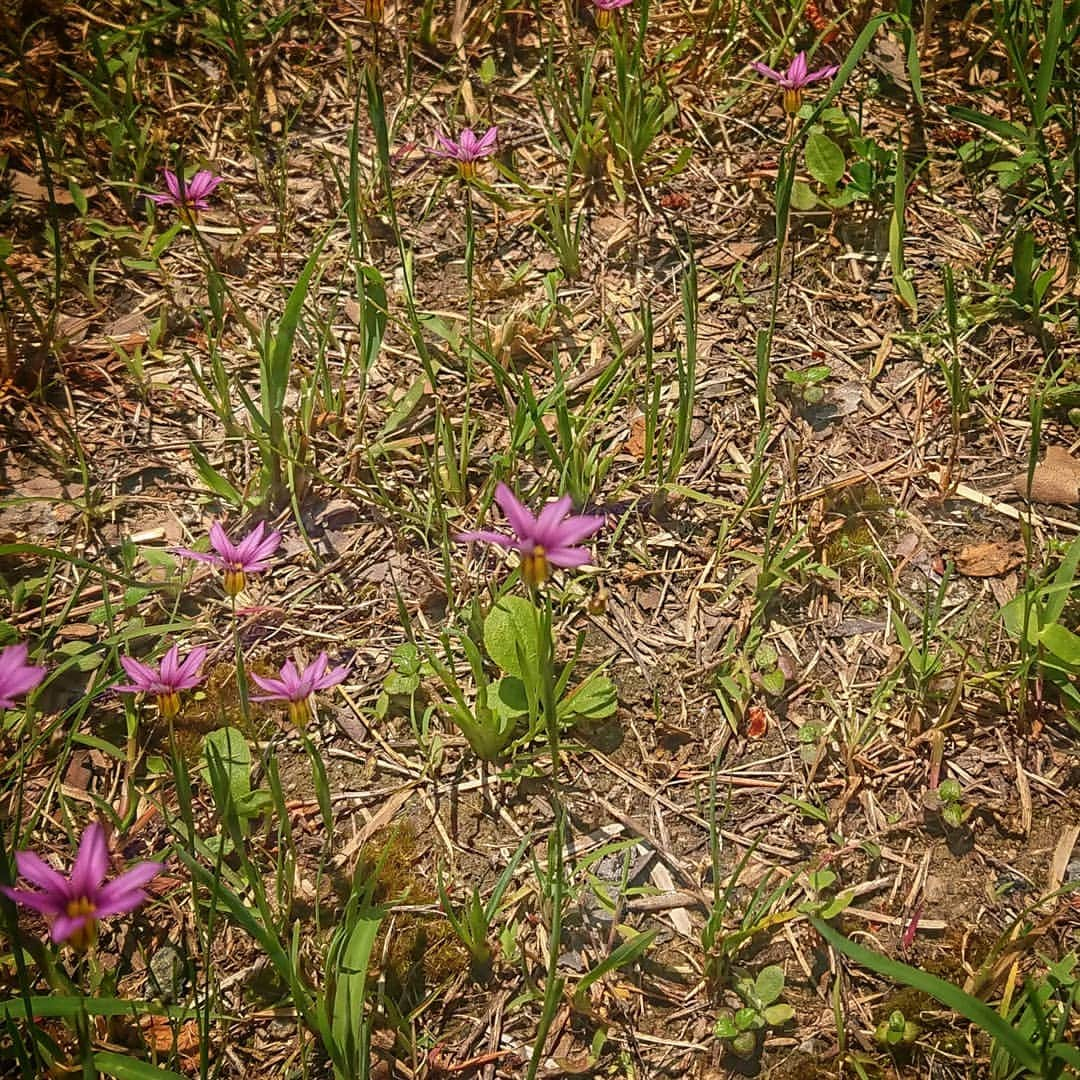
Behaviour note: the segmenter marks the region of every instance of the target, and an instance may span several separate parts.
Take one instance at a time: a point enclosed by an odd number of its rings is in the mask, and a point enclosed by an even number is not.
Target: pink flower
[[[551,566],[570,568],[591,563],[591,552],[579,544],[604,526],[604,516],[573,515],[569,513],[572,503],[571,496],[565,496],[546,505],[535,518],[517,499],[505,484],[499,483],[494,498],[505,514],[512,531],[510,535],[492,531],[476,531],[459,534],[455,538],[458,542],[481,541],[519,551],[522,576],[530,586],[540,585],[549,577]]]
[[[132,683],[115,685],[114,690],[125,693],[145,693],[154,695],[161,714],[168,720],[175,719],[180,710],[179,692],[199,686],[204,678],[200,671],[209,650],[202,646],[194,648],[182,663],[179,658],[179,647],[175,644],[164,656],[159,670],[132,657],[122,656],[120,662]]]
[[[183,216],[193,219],[197,217],[197,213],[209,208],[209,197],[224,178],[214,174],[209,170],[201,170],[195,173],[188,182],[169,169],[165,167],[163,174],[166,190],[162,193],[151,193],[146,196],[158,206],[171,206],[177,208]]]
[[[435,136],[441,145],[429,149],[435,157],[457,161],[461,177],[469,179],[476,175],[476,161],[489,156],[496,151],[497,129],[493,124],[479,139],[471,128],[466,128],[456,141],[438,132]]]
[[[97,919],[131,912],[147,898],[143,887],[163,870],[161,862],[141,862],[105,885],[109,861],[104,830],[100,823],[93,823],[84,831],[69,880],[30,850],[18,852],[14,856],[19,874],[42,891],[33,891],[0,886],[0,891],[12,901],[37,911],[51,920],[51,935],[54,942],[68,941],[76,948],[85,949],[95,940]]]
[[[19,643],[7,647],[0,651],[0,709],[12,708],[16,704],[15,699],[36,687],[42,680],[47,669],[41,666],[27,664],[28,648],[27,643]]]
[[[246,586],[246,574],[263,572],[267,567],[271,556],[277,551],[282,535],[276,531],[265,533],[265,523],[261,522],[237,544],[232,543],[221,525],[215,522],[210,528],[209,535],[214,553],[199,552],[184,548],[170,549],[171,553],[219,567],[224,571],[224,589],[229,596],[237,596]]]
[[[808,74],[805,52],[799,52],[792,60],[786,72],[781,73],[760,62],[754,62],[750,65],[760,74],[778,83],[784,91],[784,110],[793,116],[801,106],[803,88],[816,81],[832,77],[839,69],[838,65],[829,65]]]
[[[315,661],[299,672],[291,660],[285,662],[280,671],[280,678],[264,678],[252,672],[251,678],[266,694],[253,696],[252,701],[283,701],[288,703],[290,719],[299,726],[307,717],[309,700],[315,692],[331,688],[342,682],[348,676],[349,666],[344,665],[328,670],[328,658],[326,652],[321,652]]]

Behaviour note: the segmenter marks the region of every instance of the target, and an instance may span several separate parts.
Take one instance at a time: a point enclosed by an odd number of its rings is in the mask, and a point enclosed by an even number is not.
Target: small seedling
[[[778,1000],[783,992],[785,979],[783,969],[775,964],[763,969],[756,978],[744,977],[737,979],[733,988],[744,1004],[738,1010],[724,1009],[720,1011],[714,1029],[715,1037],[728,1043],[733,1054],[744,1059],[752,1058],[758,1052],[760,1033],[769,1028],[779,1028],[794,1019],[795,1013],[791,1006]]]

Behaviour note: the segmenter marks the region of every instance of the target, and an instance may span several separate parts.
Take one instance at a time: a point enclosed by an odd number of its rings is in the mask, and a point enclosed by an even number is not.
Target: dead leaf
[[[1042,462],[1035,467],[1029,491],[1027,472],[1017,473],[1012,482],[1017,493],[1031,501],[1050,504],[1068,506],[1080,502],[1080,463],[1065,447],[1051,446],[1047,450]]]
[[[640,413],[633,416],[630,421],[630,430],[629,437],[623,445],[623,450],[638,460],[643,460],[645,456],[647,423],[645,415]]]
[[[956,568],[963,575],[973,577],[999,577],[1021,564],[1024,554],[1024,545],[1022,541],[1016,540],[1006,543],[1002,543],[993,541],[966,546],[956,555]]]

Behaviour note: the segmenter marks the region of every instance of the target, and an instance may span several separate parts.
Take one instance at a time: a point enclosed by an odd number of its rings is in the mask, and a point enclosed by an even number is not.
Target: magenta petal
[[[839,69],[839,65],[828,65],[809,74],[805,78],[805,82],[808,83],[832,77]]]
[[[263,677],[251,671],[250,678],[269,696],[256,697],[252,700],[288,699],[288,689],[283,680],[270,677]]]
[[[799,52],[794,58],[791,63],[786,74],[787,79],[794,89],[805,85],[807,69],[806,58],[805,52]]]
[[[534,531],[536,527],[536,520],[505,484],[500,482],[497,486],[494,495],[495,500],[502,510],[515,534],[522,539],[529,537]]]
[[[188,656],[178,668],[174,678],[175,689],[189,689],[201,682],[200,670],[209,651],[206,646],[198,646],[192,650]]]
[[[175,687],[177,679],[177,672],[179,665],[179,645],[173,645],[166,653],[161,662],[160,669],[160,682],[169,687]]]
[[[563,547],[572,546],[593,535],[602,528],[606,520],[604,516],[598,515],[580,515],[568,519],[558,526],[553,546]]]
[[[120,660],[121,665],[132,682],[137,689],[148,690],[158,682],[158,672],[151,667],[132,657],[121,655]]]
[[[777,71],[760,62],[753,62],[749,65],[760,74],[775,81],[780,82],[784,81],[784,76]]]
[[[343,665],[334,668],[319,678],[315,684],[314,689],[320,690],[324,690],[338,685],[346,679],[349,673],[350,669],[348,665]]]
[[[32,851],[15,852],[15,862],[19,875],[45,891],[67,898],[69,888],[67,879]]]
[[[168,553],[217,566],[222,566],[222,560],[219,555],[196,551],[184,548],[170,548]]]
[[[209,535],[212,546],[226,562],[236,562],[236,550],[225,531],[219,522],[213,522],[210,528]]]
[[[553,534],[572,507],[572,499],[570,495],[565,495],[560,498],[545,505],[537,517],[535,529],[535,537],[540,543],[545,544],[554,540]]]
[[[545,551],[545,556],[548,562],[558,567],[567,568],[577,567],[591,563],[591,554],[587,549],[579,547],[560,547]]]
[[[88,916],[71,917],[65,914],[60,914],[51,925],[51,937],[54,942],[61,943],[65,941],[82,929],[88,921]]]
[[[161,873],[165,864],[158,862],[144,862],[138,864],[101,888],[97,894],[96,913],[99,917],[130,912],[147,898],[143,887]]]
[[[474,542],[482,542],[491,543],[507,549],[515,548],[517,544],[514,538],[492,531],[481,530],[454,534],[454,540],[461,543]]]
[[[436,138],[441,145],[441,149],[438,147],[433,147],[430,151],[438,157],[447,158],[458,158],[460,155],[460,147],[455,141],[445,136],[440,132],[436,132]]]
[[[497,127],[492,125],[484,134],[480,139],[477,145],[476,151],[478,155],[484,155],[490,153],[495,146],[497,139]]]
[[[27,907],[41,914],[49,916],[56,916],[66,910],[67,898],[50,892],[39,892],[17,889],[6,886],[0,886],[0,892],[14,903]]]
[[[70,884],[70,893],[76,897],[86,897],[92,899],[103,882],[108,869],[109,862],[104,827],[99,823],[95,822],[88,826],[83,834],[71,875]]]

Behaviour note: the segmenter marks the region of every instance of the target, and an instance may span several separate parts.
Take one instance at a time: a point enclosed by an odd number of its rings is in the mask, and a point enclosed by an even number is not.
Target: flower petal
[[[454,540],[459,543],[478,542],[491,543],[507,549],[513,548],[518,546],[516,539],[493,531],[481,530],[454,534]]]
[[[86,916],[78,916],[74,917],[64,914],[60,914],[51,925],[51,938],[56,943],[62,943],[82,929],[90,919]]]
[[[534,537],[539,542],[545,545],[558,546],[556,534],[557,529],[572,507],[573,502],[571,495],[565,495],[560,498],[546,504],[537,516]]]
[[[0,892],[13,902],[48,916],[55,916],[66,910],[67,898],[50,892],[39,892],[17,889],[7,886],[0,886]]]
[[[19,875],[45,891],[67,898],[69,890],[68,880],[32,851],[15,852],[15,862]]]
[[[164,868],[164,863],[148,861],[137,864],[100,889],[97,897],[95,914],[100,917],[125,913],[131,911],[146,899],[145,885],[161,873]]]
[[[758,62],[753,62],[749,65],[760,74],[775,81],[780,82],[784,81],[784,77],[781,73],[762,63]]]
[[[544,551],[548,562],[555,566],[569,568],[590,564],[592,560],[591,554],[588,549],[580,547],[558,547]]]
[[[521,539],[531,539],[535,532],[537,523],[535,518],[516,497],[512,491],[505,484],[500,482],[497,486],[494,495],[495,500],[502,510],[515,534]]]
[[[212,546],[226,563],[232,563],[237,561],[236,548],[230,540],[224,529],[219,522],[215,522],[210,526],[209,535]]]
[[[805,85],[807,69],[806,57],[805,52],[798,52],[792,61],[785,76],[794,89]]]
[[[575,515],[560,523],[553,532],[552,541],[554,546],[561,547],[577,545],[583,540],[593,535],[604,526],[606,519],[603,515]]]
[[[85,897],[93,901],[106,875],[109,864],[108,850],[103,826],[97,821],[88,826],[83,834],[76,859],[72,871],[70,883],[70,894],[77,898]]]

